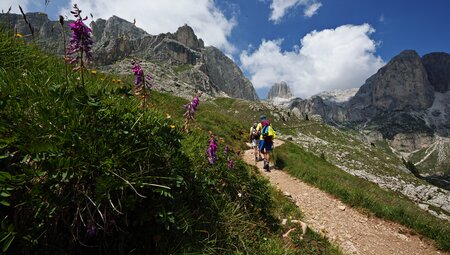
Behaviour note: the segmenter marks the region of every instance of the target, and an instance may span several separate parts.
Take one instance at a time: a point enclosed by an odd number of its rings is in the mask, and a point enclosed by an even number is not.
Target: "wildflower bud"
[[[227,165],[228,169],[231,169],[229,170],[234,169],[234,167],[235,165],[233,160],[229,160]]]
[[[207,151],[208,159],[208,160],[210,164],[214,164],[216,162],[217,158],[216,152],[217,150],[217,142],[215,137],[213,133],[211,131],[210,133],[209,146]]]

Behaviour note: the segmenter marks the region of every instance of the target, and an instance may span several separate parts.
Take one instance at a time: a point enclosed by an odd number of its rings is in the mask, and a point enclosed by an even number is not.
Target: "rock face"
[[[282,81],[274,84],[269,91],[267,97],[269,100],[277,98],[289,99],[293,97],[293,95],[289,87],[286,82]]]
[[[434,95],[433,86],[429,83],[427,72],[419,56],[415,51],[407,50],[395,57],[385,66],[381,68],[378,72],[368,79],[355,96],[350,101],[350,107],[356,107],[362,109],[368,107],[374,107],[382,111],[396,111],[419,110],[424,110],[431,106],[434,100]]]
[[[209,76],[212,83],[217,85],[220,89],[229,95],[233,95],[235,97],[248,99],[253,100],[258,100],[258,97],[250,81],[244,76],[242,72],[234,62],[220,51],[217,48],[209,46],[204,50],[203,55],[204,69],[205,73]]]
[[[201,39],[197,39],[197,37],[194,32],[192,28],[185,24],[185,25],[179,28],[178,29],[174,35],[173,35],[175,40],[183,44],[189,48],[196,50],[198,50],[204,48],[204,43]]]
[[[343,107],[348,101],[357,91],[354,89],[347,89],[345,90],[338,90],[327,92],[323,92],[319,94],[306,99],[302,99],[296,98],[291,100],[288,104],[291,109],[295,109],[294,113],[299,117],[303,117],[316,115],[320,115],[322,119],[323,119],[329,122],[340,121],[345,121],[346,119],[347,111],[345,107]]]
[[[64,48],[62,36],[62,29],[60,24],[56,21],[50,21],[46,13],[28,13],[27,18],[30,22],[34,32],[34,39],[32,38],[32,34],[28,26],[25,22],[21,15],[13,14],[0,14],[0,27],[15,31],[14,33],[20,34],[29,40],[34,40],[36,44],[37,44],[46,50],[62,55],[64,54]],[[66,25],[64,32],[67,36],[69,34],[70,30],[68,26]],[[67,43],[69,39],[66,35]]]
[[[450,54],[441,52],[436,52],[438,53],[433,53],[427,54],[422,57],[422,62],[427,72],[429,81],[434,88],[437,92],[445,93],[446,91],[450,91]]]
[[[447,139],[450,135],[450,54],[444,53],[432,53],[425,55],[421,58],[415,51],[405,50],[395,57],[375,74],[369,77],[350,100],[346,101],[335,100],[333,95],[329,92],[320,94],[304,100],[298,99],[291,100],[289,106],[291,112],[299,117],[318,115],[326,122],[345,126],[371,133],[380,133],[380,140],[387,140],[392,149],[403,154],[406,160],[411,160],[422,174],[449,174],[450,157],[446,157],[450,141]]]
[[[159,63],[165,67],[157,70],[162,77],[179,80],[179,82],[165,80],[161,82],[168,86],[175,86],[171,88],[166,88],[166,91],[176,92],[177,87],[181,87],[180,83],[191,88],[192,93],[198,89],[211,96],[226,96],[251,100],[259,100],[256,92],[250,81],[245,77],[237,65],[217,48],[211,46],[205,47],[203,41],[196,36],[192,28],[187,25],[182,26],[174,33],[168,33],[156,35],[151,35],[127,21],[116,16],[112,16],[109,20],[99,19],[90,24],[94,41],[94,63],[97,68],[104,70],[124,70],[118,63],[124,60],[133,58],[150,63]],[[64,55],[64,44],[61,38],[62,30],[59,22],[49,20],[47,15],[42,13],[28,13],[27,18],[35,29],[35,42],[45,50],[51,53],[60,55]],[[0,24],[6,27],[24,35],[29,34],[28,27],[19,14],[0,14]],[[64,32],[68,38],[70,31],[66,22]]]
[[[352,98],[347,101],[332,100],[330,93],[314,96],[309,99],[292,101],[291,108],[297,108],[303,113],[321,115],[323,119],[330,121],[371,124],[377,131],[381,131],[385,138],[392,139],[397,133],[424,133],[432,136],[434,131],[439,131],[440,135],[449,133],[450,125],[449,115],[450,111],[450,99],[448,94],[450,81],[450,54],[444,53],[430,53],[421,58],[414,50],[405,50],[395,57],[375,74],[368,78]]]

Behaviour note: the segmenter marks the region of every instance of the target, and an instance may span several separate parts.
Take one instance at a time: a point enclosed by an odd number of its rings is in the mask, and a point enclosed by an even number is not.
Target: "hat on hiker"
[[[261,115],[260,118],[260,120],[265,120],[266,118],[266,116],[265,115]]]

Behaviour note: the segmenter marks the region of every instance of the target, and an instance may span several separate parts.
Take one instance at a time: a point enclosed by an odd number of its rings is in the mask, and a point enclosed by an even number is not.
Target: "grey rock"
[[[290,88],[286,82],[282,81],[282,82],[275,83],[270,89],[267,96],[267,99],[273,99],[278,97],[279,98],[289,99],[293,97],[293,95],[290,89]]]
[[[197,50],[204,48],[204,42],[200,39],[198,39],[194,32],[192,28],[185,24],[185,25],[179,28],[178,29],[173,36],[175,40],[179,42],[184,44],[187,47],[192,49]]]
[[[330,121],[343,121],[346,117],[347,111],[342,105],[333,103],[333,102],[326,101],[322,98],[318,96],[314,96],[307,99],[295,99],[291,100],[289,107],[291,110],[296,111],[293,113],[297,115],[297,117],[305,119],[307,116],[320,115],[323,120]]]
[[[253,100],[258,100],[258,97],[254,88],[249,80],[244,76],[242,72],[235,63],[218,49],[214,47],[210,46],[205,48],[203,53],[204,69],[205,73],[210,77],[212,83],[231,97]]]
[[[420,133],[409,133],[405,134],[403,133],[399,133],[395,135],[390,143],[390,145],[398,151],[403,152],[409,152],[429,147],[434,141],[434,137],[429,134],[425,133],[426,134]]]
[[[427,73],[419,55],[414,50],[407,50],[402,52],[391,60],[388,64],[380,69],[377,73],[370,77],[357,93],[350,101],[350,107],[364,108],[367,107],[374,107],[382,111],[424,110],[428,108],[432,105],[434,98],[434,91],[428,79]]]
[[[450,91],[450,54],[442,52],[431,53],[427,54],[422,57],[422,61],[428,75],[428,78],[431,84],[437,92],[443,92]]]

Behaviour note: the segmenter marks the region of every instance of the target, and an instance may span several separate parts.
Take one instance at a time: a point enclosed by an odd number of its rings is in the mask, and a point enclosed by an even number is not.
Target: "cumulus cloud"
[[[11,12],[14,13],[20,13],[19,8],[18,6],[20,5],[26,13],[31,2],[30,0],[2,0],[0,4],[0,9],[1,9],[6,13],[11,6]]]
[[[345,25],[332,29],[327,29],[320,31],[313,31],[302,38],[300,46],[295,46],[293,51],[282,51],[281,46],[282,40],[263,40],[260,46],[255,51],[243,51],[240,56],[241,66],[250,78],[256,89],[270,88],[275,82],[285,81],[291,86],[294,95],[304,98],[324,91],[357,87],[361,86],[369,76],[373,74],[384,65],[383,60],[375,54],[377,43],[368,36],[375,31],[369,24],[361,25]]]
[[[272,11],[269,20],[275,23],[279,23],[289,9],[292,9],[298,6],[304,7],[304,17],[309,18],[316,14],[318,9],[323,5],[315,0],[272,0],[270,7]]]
[[[197,36],[203,39],[205,44],[215,46],[230,54],[234,53],[235,49],[228,39],[233,29],[237,24],[236,17],[227,18],[224,14],[215,4],[214,0],[172,0],[156,1],[136,0],[131,2],[120,0],[71,0],[70,5],[60,11],[69,17],[71,8],[75,2],[85,14],[93,13],[95,19],[100,18],[106,19],[114,15],[125,19],[132,22],[135,18],[137,26],[142,28],[151,34],[156,34],[176,31],[178,27],[187,24],[193,28]]]

